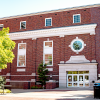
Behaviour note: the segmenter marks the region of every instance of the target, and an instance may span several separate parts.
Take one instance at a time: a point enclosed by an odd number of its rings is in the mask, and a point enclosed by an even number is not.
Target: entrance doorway
[[[89,87],[89,71],[68,71],[67,74],[67,87]]]

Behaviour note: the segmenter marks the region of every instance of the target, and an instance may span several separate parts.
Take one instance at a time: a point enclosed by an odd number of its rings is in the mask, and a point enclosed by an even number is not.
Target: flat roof
[[[0,18],[0,20],[10,19],[14,18],[25,17],[34,15],[38,15],[43,14],[52,13],[64,11],[74,10],[79,9],[90,8],[95,7],[99,7],[100,5],[100,4],[91,4],[93,5],[88,5],[82,6],[72,7],[60,9],[53,10],[47,11],[38,12],[25,14],[12,16]]]

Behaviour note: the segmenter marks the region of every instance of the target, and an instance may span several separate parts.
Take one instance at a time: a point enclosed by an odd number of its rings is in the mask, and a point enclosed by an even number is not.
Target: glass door
[[[83,75],[78,75],[79,81],[79,87],[83,87],[83,82],[84,84],[83,79]]]
[[[89,71],[69,71],[67,74],[67,87],[89,87]]]
[[[77,75],[73,75],[73,87],[77,87],[78,85],[78,79]]]
[[[68,75],[67,80],[68,78],[67,82],[68,80],[67,84],[68,82],[67,87],[72,87],[72,75]]]

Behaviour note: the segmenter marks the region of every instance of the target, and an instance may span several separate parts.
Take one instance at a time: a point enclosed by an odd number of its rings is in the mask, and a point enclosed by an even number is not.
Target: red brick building
[[[10,29],[10,33],[9,35],[12,40],[16,42],[16,46],[14,50],[13,51],[15,55],[15,57],[13,61],[13,63],[9,64],[8,65],[7,69],[4,69],[0,71],[0,75],[5,76],[8,83],[18,88],[29,88],[30,84],[34,86],[37,80],[38,82],[38,77],[37,70],[38,66],[41,62],[42,61],[47,64],[47,68],[49,71],[48,76],[52,75],[52,79],[56,81],[56,83],[59,83],[59,87],[92,87],[93,85],[92,81],[94,81],[98,79],[100,74],[100,42],[99,44],[100,38],[100,6],[98,3],[97,5],[93,5],[78,7],[69,8],[65,9],[50,11],[35,13],[23,15],[9,17],[0,19],[0,28],[5,27],[9,27]]]

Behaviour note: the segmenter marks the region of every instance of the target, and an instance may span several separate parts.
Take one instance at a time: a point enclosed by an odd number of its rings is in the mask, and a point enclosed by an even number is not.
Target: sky
[[[61,9],[66,8],[81,6],[96,4],[100,4],[100,0],[0,0],[0,18],[12,16],[21,15],[26,14],[39,12],[46,11]]]

